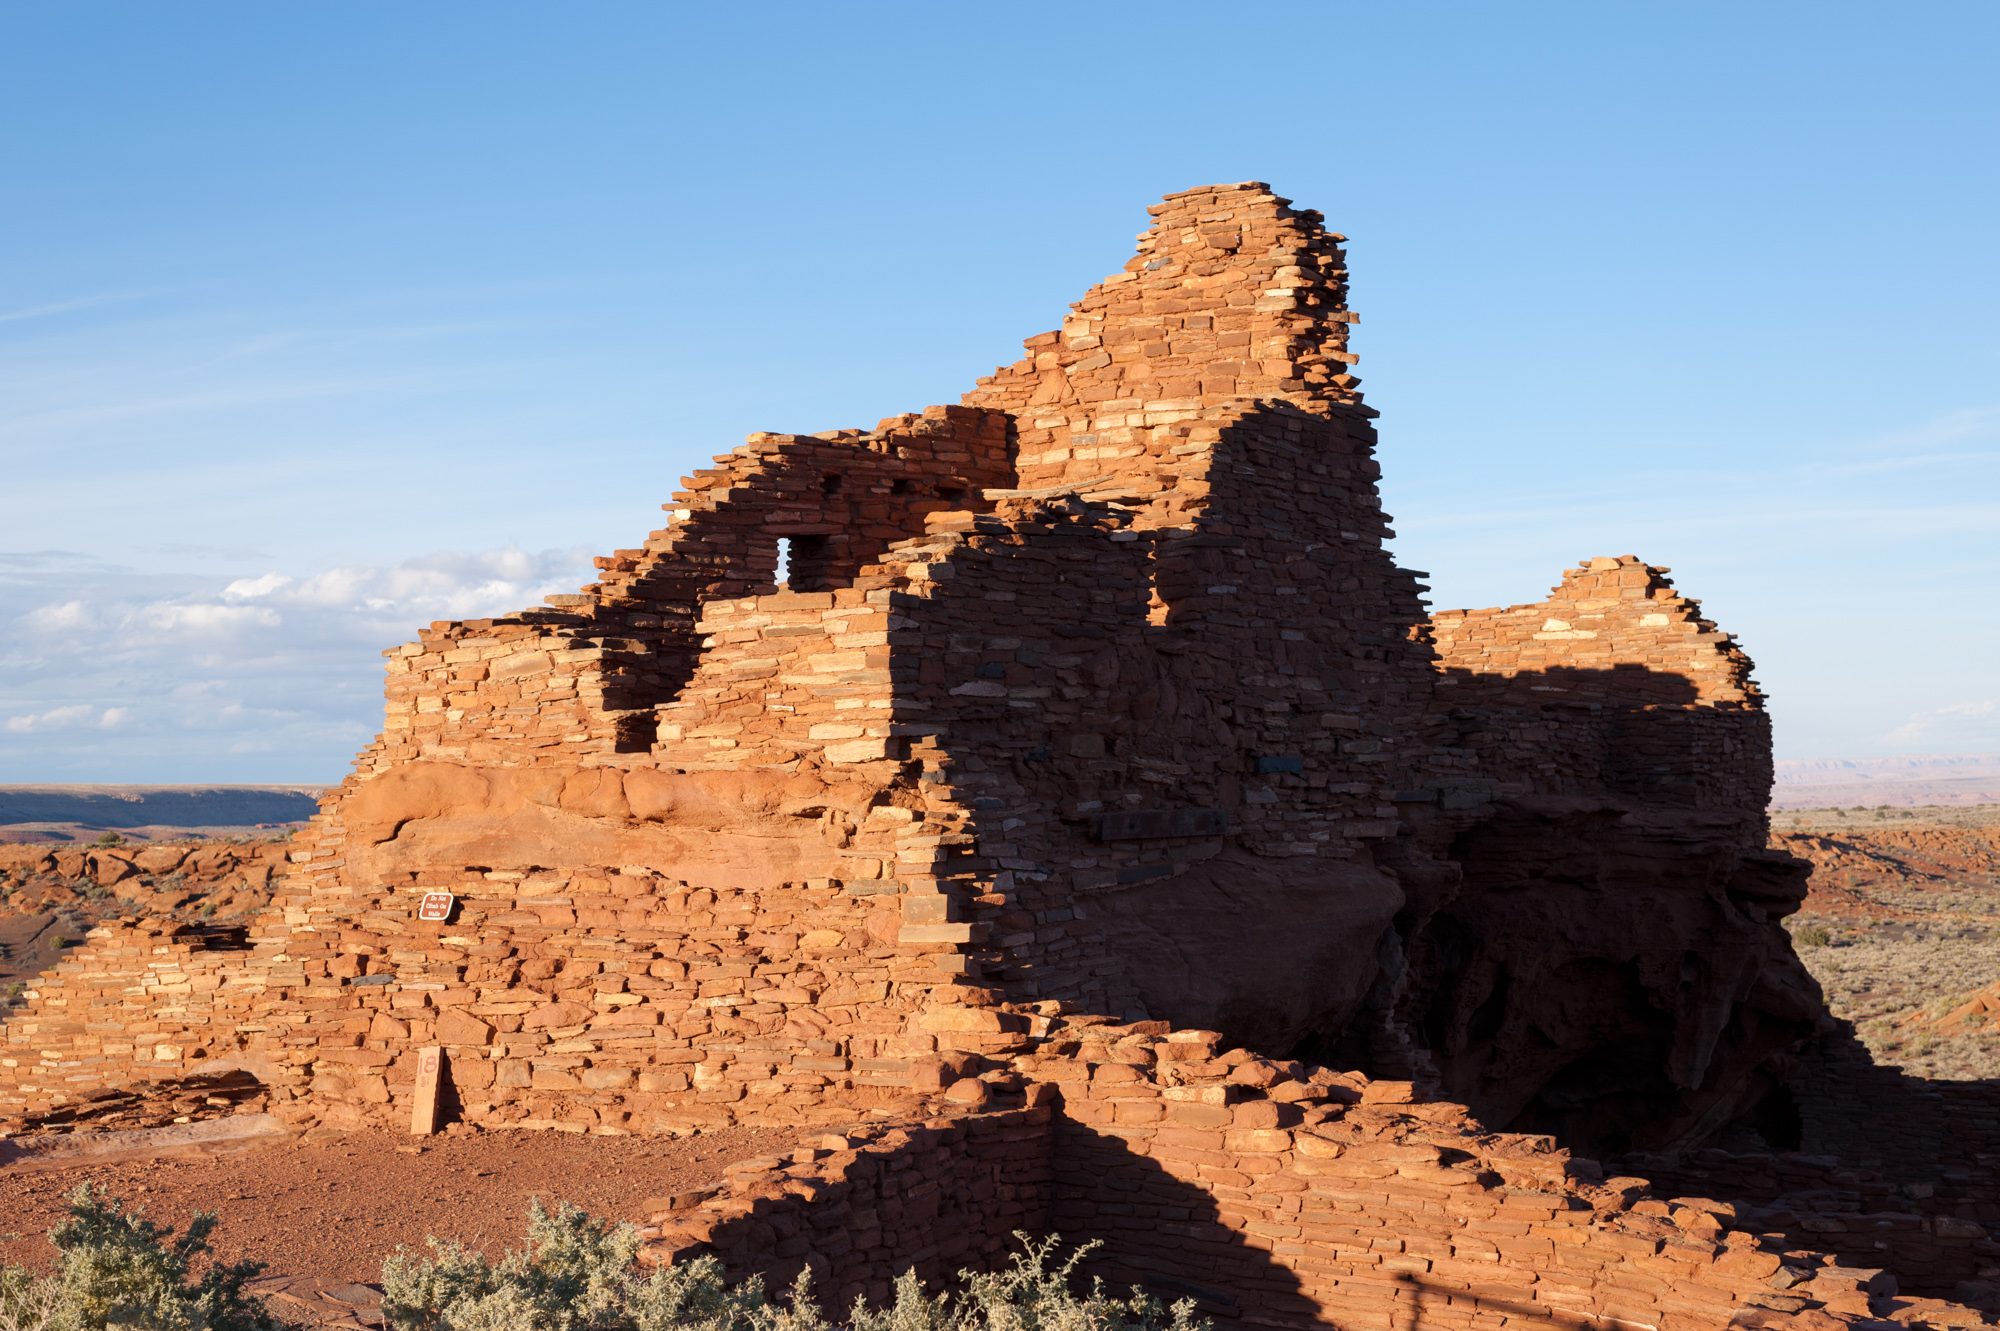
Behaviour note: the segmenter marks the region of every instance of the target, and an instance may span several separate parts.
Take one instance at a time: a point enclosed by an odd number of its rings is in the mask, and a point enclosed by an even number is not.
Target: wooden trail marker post
[[[441,1047],[422,1047],[418,1052],[417,1072],[412,1112],[411,1131],[413,1135],[433,1135],[437,1130],[443,1060]]]

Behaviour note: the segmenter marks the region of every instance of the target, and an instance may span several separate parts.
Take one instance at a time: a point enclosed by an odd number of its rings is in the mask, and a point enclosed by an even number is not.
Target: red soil
[[[645,1200],[718,1183],[724,1166],[743,1158],[789,1152],[797,1135],[787,1129],[728,1129],[682,1138],[611,1137],[524,1131],[448,1135],[420,1140],[383,1131],[309,1134],[305,1137],[136,1158],[39,1164],[22,1161],[0,1169],[0,1263],[46,1267],[54,1257],[45,1232],[66,1214],[66,1198],[86,1179],[159,1223],[182,1227],[196,1210],[218,1210],[223,1218],[212,1239],[219,1256],[263,1260],[275,1275],[304,1278],[305,1287],[378,1282],[382,1259],[402,1244],[420,1248],[427,1234],[457,1238],[492,1255],[522,1242],[529,1198],[574,1202],[597,1216],[637,1220],[648,1210]],[[292,1305],[294,1317],[314,1310]]]

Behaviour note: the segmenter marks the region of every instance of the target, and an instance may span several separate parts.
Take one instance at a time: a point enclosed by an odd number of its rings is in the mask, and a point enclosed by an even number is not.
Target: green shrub
[[[294,1325],[276,1316],[245,1288],[262,1269],[261,1263],[206,1261],[200,1279],[190,1280],[190,1266],[210,1255],[207,1239],[217,1220],[213,1214],[197,1214],[180,1237],[138,1216],[127,1214],[116,1200],[101,1196],[85,1183],[70,1198],[70,1217],[49,1232],[60,1258],[53,1273],[41,1277],[19,1267],[0,1267],[0,1331],[99,1331],[122,1327],[155,1331],[294,1331]]]
[[[102,847],[115,847],[125,843],[125,838],[115,831],[106,831],[97,838],[93,844]]]
[[[1832,935],[1826,927],[1816,924],[1807,924],[1799,927],[1794,934],[1794,940],[1798,945],[1808,947],[1825,947],[1832,943]]]
[[[530,1207],[527,1248],[508,1252],[497,1264],[455,1242],[429,1239],[429,1259],[403,1250],[385,1262],[383,1311],[393,1331],[832,1331],[803,1274],[780,1301],[772,1301],[756,1276],[731,1287],[713,1257],[640,1274],[633,1261],[639,1241],[635,1228],[596,1220],[567,1203],[551,1214],[537,1202]],[[874,1310],[858,1300],[844,1324],[856,1331],[1207,1331],[1186,1300],[1169,1309],[1135,1289],[1129,1299],[1111,1298],[1097,1282],[1084,1297],[1072,1293],[1071,1280],[1088,1246],[1051,1265],[1060,1241],[1015,1236],[1021,1245],[1004,1271],[989,1273],[961,1272],[962,1293],[930,1295],[912,1271],[897,1282],[891,1306]]]

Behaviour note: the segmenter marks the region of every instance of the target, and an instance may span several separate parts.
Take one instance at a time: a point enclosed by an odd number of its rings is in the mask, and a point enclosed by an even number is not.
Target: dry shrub
[[[124,1211],[120,1202],[97,1193],[86,1182],[70,1198],[70,1217],[49,1232],[60,1258],[54,1271],[41,1277],[19,1267],[0,1267],[0,1331],[246,1331],[295,1331],[294,1325],[275,1315],[245,1288],[264,1268],[255,1262],[226,1263],[213,1260],[207,1240],[217,1221],[212,1213],[197,1215],[177,1239],[170,1230]],[[198,1264],[202,1269],[198,1279],[191,1274]]]
[[[535,1202],[530,1211],[527,1246],[493,1262],[455,1242],[429,1239],[430,1257],[400,1251],[383,1265],[384,1312],[393,1331],[833,1331],[803,1274],[780,1299],[769,1298],[760,1277],[730,1285],[713,1257],[641,1274],[633,1261],[639,1242],[636,1228],[593,1219],[566,1203],[551,1214]],[[1113,1297],[1096,1281],[1085,1295],[1075,1294],[1076,1268],[1089,1246],[1058,1260],[1059,1240],[1016,1235],[1018,1247],[1005,1270],[985,1273],[960,1272],[961,1292],[931,1294],[911,1271],[898,1280],[891,1304],[878,1310],[858,1300],[842,1325],[857,1331],[1208,1331],[1187,1300],[1168,1308],[1135,1288],[1127,1298]]]

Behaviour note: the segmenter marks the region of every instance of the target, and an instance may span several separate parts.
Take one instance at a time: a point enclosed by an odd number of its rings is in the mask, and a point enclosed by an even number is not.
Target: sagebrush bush
[[[108,1328],[130,1328],[134,1331],[296,1331],[295,1325],[275,1315],[245,1287],[264,1268],[257,1262],[228,1263],[212,1260],[207,1240],[217,1221],[212,1213],[197,1215],[177,1239],[169,1229],[125,1212],[120,1203],[83,1184],[70,1198],[70,1217],[49,1231],[60,1258],[52,1274],[38,1276],[20,1267],[0,1267],[0,1331],[104,1331]],[[200,1278],[191,1278],[191,1270],[200,1261]]]
[[[393,1331],[833,1331],[804,1274],[775,1302],[756,1276],[731,1287],[712,1257],[640,1274],[633,1261],[639,1242],[635,1227],[596,1220],[567,1203],[551,1214],[537,1202],[530,1207],[527,1246],[494,1262],[452,1241],[429,1240],[430,1258],[402,1250],[383,1264],[384,1313]],[[1002,1272],[960,1272],[961,1293],[931,1295],[911,1271],[897,1282],[891,1304],[879,1310],[857,1300],[844,1325],[856,1331],[1207,1331],[1188,1300],[1168,1308],[1136,1289],[1123,1300],[1107,1294],[1099,1281],[1082,1297],[1071,1290],[1077,1264],[1091,1249],[1087,1245],[1057,1263],[1058,1239],[1036,1241],[1017,1233],[1019,1248]]]
[[[392,1331],[835,1331],[836,1325],[856,1331],[1210,1331],[1185,1299],[1169,1308],[1135,1288],[1127,1298],[1112,1297],[1097,1280],[1080,1296],[1072,1288],[1078,1264],[1096,1245],[1086,1245],[1059,1259],[1060,1241],[1017,1235],[1018,1248],[1003,1271],[959,1273],[959,1292],[931,1294],[911,1271],[896,1282],[889,1306],[875,1309],[859,1299],[838,1325],[822,1314],[804,1274],[776,1301],[756,1276],[732,1286],[713,1257],[641,1274],[634,1261],[640,1239],[634,1226],[596,1220],[569,1204],[549,1213],[537,1201],[530,1209],[527,1246],[494,1262],[454,1241],[429,1240],[429,1258],[401,1250],[383,1264],[383,1312]],[[263,1264],[215,1262],[207,1240],[217,1221],[213,1214],[198,1214],[179,1237],[84,1185],[70,1199],[71,1216],[49,1232],[60,1256],[55,1272],[41,1277],[19,1267],[0,1267],[0,1331],[302,1331],[246,1290]]]

